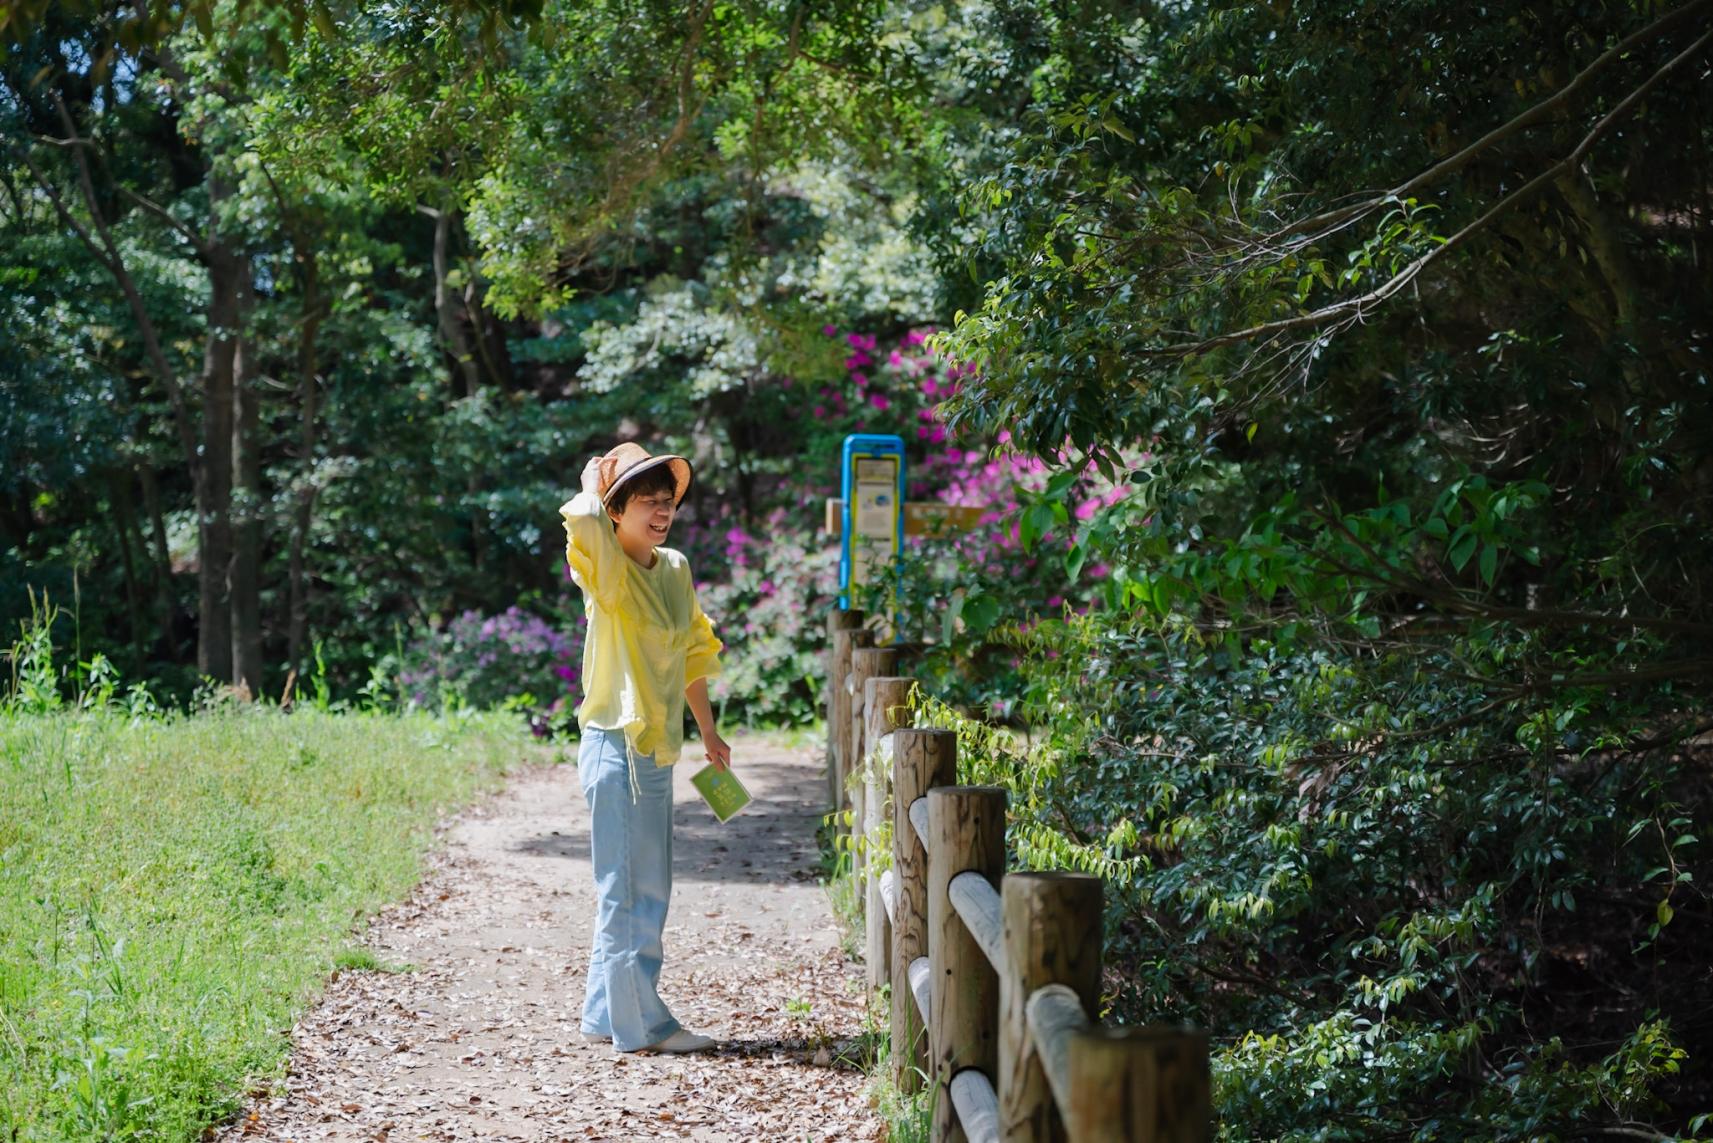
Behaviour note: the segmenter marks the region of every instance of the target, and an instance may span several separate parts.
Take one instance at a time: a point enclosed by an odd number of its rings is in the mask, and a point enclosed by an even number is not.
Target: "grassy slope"
[[[121,714],[0,715],[0,1139],[194,1138],[204,1125],[232,1112],[247,1079],[278,1067],[294,1012],[315,995],[361,919],[414,885],[437,818],[495,782],[527,749],[511,718],[377,717],[252,709],[135,724]]]

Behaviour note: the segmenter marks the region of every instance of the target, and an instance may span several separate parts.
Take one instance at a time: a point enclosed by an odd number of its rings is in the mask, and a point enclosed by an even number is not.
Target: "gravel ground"
[[[734,766],[757,800],[725,826],[712,817],[687,780],[699,755],[675,769],[675,890],[667,927],[662,994],[682,1023],[722,1041],[716,1052],[686,1058],[624,1054],[582,1041],[578,1026],[593,908],[587,815],[573,764],[519,771],[502,792],[457,819],[414,897],[374,919],[363,940],[387,971],[342,971],[292,1031],[292,1054],[285,1078],[211,1138],[222,1140],[872,1140],[884,1134],[865,1097],[860,968],[845,958],[818,874],[815,832],[826,790],[817,751],[788,748],[762,735],[734,738]]]

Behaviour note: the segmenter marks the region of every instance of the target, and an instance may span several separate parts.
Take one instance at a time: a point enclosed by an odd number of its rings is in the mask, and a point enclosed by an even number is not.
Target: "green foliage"
[[[1012,628],[1023,656],[1021,718],[1040,738],[993,773],[1012,789],[1018,847],[1108,877],[1116,1011],[1130,1019],[1193,1018],[1215,1034],[1223,1133],[1229,1138],[1546,1138],[1596,1131],[1686,1134],[1709,1101],[1703,947],[1710,915],[1693,866],[1708,824],[1708,546],[1702,476],[1713,438],[1683,417],[1708,391],[1699,314],[1713,304],[1690,247],[1639,204],[1699,202],[1713,123],[1693,81],[1694,9],[1511,4],[1483,8],[1448,35],[1441,5],[1195,5],[1151,12],[971,9],[961,26],[990,45],[943,125],[938,250],[975,284],[938,346],[973,372],[946,411],[954,428],[1011,437],[1056,467],[1128,472],[1131,492],[1077,529],[1070,563],[1081,577],[1099,565],[1101,609]],[[1019,506],[1027,542],[1068,522],[1046,495]],[[985,95],[1029,84],[1022,109]],[[1520,30],[1551,26],[1566,34],[1519,43]]]
[[[693,456],[700,480],[680,533],[729,649],[720,702],[759,720],[813,719],[828,547],[814,533],[843,433],[900,430],[924,495],[992,507],[979,541],[925,541],[881,599],[922,654],[929,716],[966,730],[969,776],[1011,790],[1016,863],[1097,871],[1110,885],[1111,1004],[1126,1018],[1190,1017],[1213,1030],[1224,1135],[1234,1138],[1556,1138],[1583,1132],[1694,1134],[1709,1102],[1708,906],[1695,869],[1708,822],[1709,599],[1706,154],[1713,153],[1698,5],[1488,4],[1447,23],[1442,3],[883,7],[862,3],[621,9],[610,4],[213,7],[24,9],[4,30],[0,220],[0,619],[24,623],[6,709],[152,710],[149,690],[119,694],[120,675],[183,699],[196,687],[198,377],[217,330],[206,234],[249,260],[246,349],[267,385],[259,427],[265,560],[270,695],[297,666],[311,707],[400,696],[401,649],[456,642],[455,615],[572,617],[553,514],[588,454],[628,437]],[[63,1069],[87,1123],[129,1099],[117,1040]],[[34,591],[66,600],[98,637],[62,664],[39,641]],[[268,900],[266,831],[244,838],[235,881]],[[909,341],[935,326],[937,358]],[[117,289],[116,250],[138,293]],[[978,736],[972,712],[1008,728]]]
[[[52,629],[60,613],[44,594],[39,604],[31,592],[31,616],[29,622],[21,627],[20,638],[12,644],[6,655],[12,671],[10,683],[2,708],[29,713],[50,713],[59,709],[62,703],[59,672],[55,668]]]

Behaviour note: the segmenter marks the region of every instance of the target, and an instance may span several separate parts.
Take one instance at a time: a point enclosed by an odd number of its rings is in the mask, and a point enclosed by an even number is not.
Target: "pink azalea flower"
[[[823,325],[822,333],[826,336],[834,336],[837,332],[836,326],[832,324]]]
[[[869,403],[878,410],[884,411],[889,408],[890,402],[885,394],[878,391],[869,395]]]
[[[822,405],[816,405],[812,411],[814,417],[819,420],[826,418],[826,408]]]
[[[869,383],[869,379],[865,373],[852,371],[851,378],[858,389],[865,388]]]
[[[928,396],[938,396],[939,388],[938,382],[931,376],[925,378],[921,387],[922,392]]]

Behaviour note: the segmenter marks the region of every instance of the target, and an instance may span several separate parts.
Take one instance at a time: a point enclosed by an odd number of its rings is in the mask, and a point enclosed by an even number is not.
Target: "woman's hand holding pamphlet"
[[[728,821],[745,807],[752,799],[750,794],[729,768],[710,764],[691,776],[691,781],[721,823]]]

